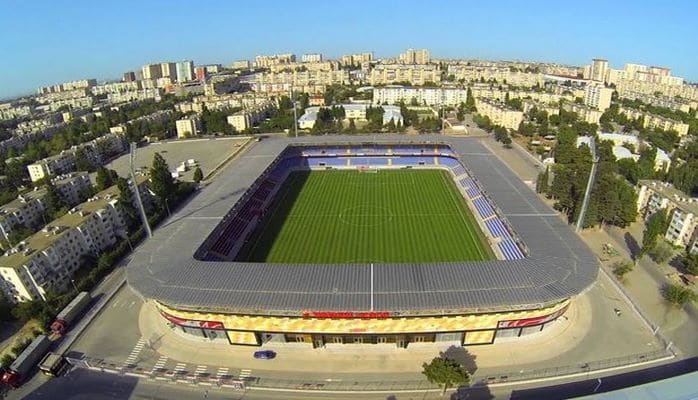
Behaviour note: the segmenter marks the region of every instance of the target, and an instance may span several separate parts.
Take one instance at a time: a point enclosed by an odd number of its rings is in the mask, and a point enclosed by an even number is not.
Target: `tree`
[[[114,185],[119,175],[114,171],[101,166],[97,169],[97,174],[95,179],[96,185],[96,190],[100,191],[104,190]]]
[[[673,248],[667,243],[663,241],[657,243],[653,248],[648,251],[648,254],[656,263],[661,264],[669,261],[672,257],[674,253]]]
[[[428,364],[423,362],[423,370],[422,372],[426,377],[428,381],[434,384],[443,385],[443,390],[442,395],[450,386],[459,385],[469,385],[470,381],[470,375],[463,365],[462,365],[455,360],[445,357],[436,357]]]
[[[164,209],[169,207],[168,202],[171,201],[176,193],[176,186],[168,165],[164,158],[159,153],[155,153],[153,157],[152,165],[150,169],[151,188],[155,195],[160,206]]]
[[[620,280],[623,280],[625,275],[633,270],[634,264],[628,261],[618,261],[611,266],[613,274]]]
[[[640,256],[647,254],[656,246],[658,237],[666,232],[666,230],[668,223],[667,215],[665,210],[658,210],[646,221],[643,236],[642,243],[639,255]]]
[[[546,167],[546,169],[541,173],[538,176],[536,184],[536,193],[542,193],[547,194],[549,190],[550,171],[550,167]]]
[[[698,254],[688,254],[685,258],[684,260],[684,264],[686,269],[688,273],[694,275],[698,275]]]
[[[194,182],[199,183],[202,179],[203,181],[203,174],[201,169],[197,166],[193,174],[193,178]]]
[[[116,184],[119,191],[118,204],[119,206],[126,216],[127,224],[131,229],[137,221],[137,211],[134,205],[134,196],[127,179],[121,177],[117,177]]]
[[[51,219],[55,219],[67,212],[68,205],[55,186],[49,179],[46,186],[47,193],[44,199],[46,212]]]
[[[679,284],[672,284],[668,285],[663,289],[662,294],[665,300],[672,305],[679,307],[692,302],[696,301],[697,295],[692,289]]]
[[[75,166],[78,171],[92,171],[93,165],[88,159],[84,149],[78,148],[75,152],[74,156],[75,158]]]

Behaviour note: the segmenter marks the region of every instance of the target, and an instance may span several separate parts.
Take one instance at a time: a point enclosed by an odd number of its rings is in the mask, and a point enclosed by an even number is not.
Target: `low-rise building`
[[[227,117],[227,122],[238,132],[244,132],[265,119],[271,110],[276,106],[270,101],[268,102],[259,104],[252,107],[241,110]]]
[[[492,122],[494,124],[499,125],[511,130],[517,130],[520,124],[523,120],[523,112],[506,106],[505,104],[485,99],[476,99],[475,102],[478,114],[488,117]]]
[[[345,120],[352,119],[357,122],[366,122],[366,111],[369,106],[366,104],[339,104],[334,107],[343,107],[345,112]],[[314,126],[317,119],[317,115],[322,107],[309,107],[305,109],[305,113],[298,119],[298,127],[301,129],[312,129]],[[388,124],[391,120],[396,124],[404,125],[403,117],[401,113],[400,107],[391,105],[382,105],[383,111],[383,125]]]

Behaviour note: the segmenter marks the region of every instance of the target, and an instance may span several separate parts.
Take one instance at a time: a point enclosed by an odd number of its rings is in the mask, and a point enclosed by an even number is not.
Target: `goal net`
[[[358,172],[361,173],[377,173],[379,169],[375,168],[371,168],[370,166],[366,165],[361,165],[357,167]]]

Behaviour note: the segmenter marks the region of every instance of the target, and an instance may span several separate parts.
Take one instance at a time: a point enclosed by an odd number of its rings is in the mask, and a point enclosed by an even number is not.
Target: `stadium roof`
[[[299,315],[305,310],[354,311],[387,311],[409,315],[462,313],[542,307],[568,298],[583,291],[595,281],[600,265],[593,253],[551,209],[504,164],[476,139],[427,136],[416,137],[378,135],[374,136],[334,136],[290,138],[271,137],[255,144],[230,165],[166,222],[134,254],[127,269],[128,283],[143,296],[179,309],[278,315]],[[526,245],[529,255],[523,260],[505,260],[427,264],[338,264],[332,265],[197,261],[192,255],[246,190],[289,144],[387,143],[404,144],[425,143],[448,143],[470,170]]]

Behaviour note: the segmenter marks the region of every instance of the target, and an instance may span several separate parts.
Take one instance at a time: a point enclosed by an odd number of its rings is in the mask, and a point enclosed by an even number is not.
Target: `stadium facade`
[[[331,343],[344,344],[392,343],[401,348],[416,342],[459,341],[462,345],[491,344],[502,338],[523,336],[544,330],[567,310],[572,300],[595,281],[600,264],[594,255],[545,203],[477,139],[434,136],[407,137],[382,135],[368,137],[325,136],[321,138],[269,138],[252,146],[165,223],[134,255],[127,270],[128,284],[157,307],[164,320],[188,334],[238,345],[261,345],[268,342],[298,342],[319,348]],[[490,261],[470,261],[427,264],[278,264],[235,261],[237,253],[254,230],[286,176],[296,169],[360,169],[439,168],[449,171],[498,259]]]

